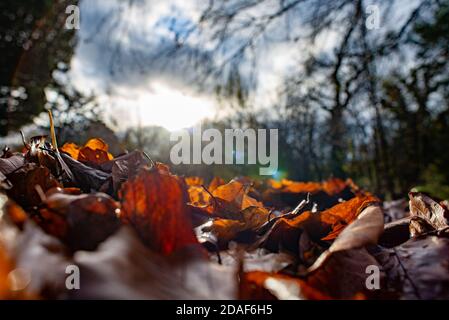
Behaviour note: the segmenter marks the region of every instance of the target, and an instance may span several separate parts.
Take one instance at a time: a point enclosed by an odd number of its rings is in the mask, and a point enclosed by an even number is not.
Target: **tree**
[[[47,100],[45,89],[52,86],[62,93],[64,87],[54,79],[53,72],[57,70],[62,73],[66,73],[73,53],[73,49],[76,42],[75,31],[63,28],[67,17],[65,10],[68,5],[75,5],[78,1],[58,0],[31,0],[27,1],[5,0],[0,3],[0,49],[0,62],[2,66],[0,73],[0,137],[13,130],[16,130],[32,121],[34,117],[43,111]]]

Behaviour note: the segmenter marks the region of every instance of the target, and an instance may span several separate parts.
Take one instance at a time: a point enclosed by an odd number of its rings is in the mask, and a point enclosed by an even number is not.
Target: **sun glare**
[[[156,125],[161,126],[171,131],[174,131],[193,126],[203,120],[214,116],[215,106],[212,99],[186,94],[179,90],[173,89],[161,84],[155,84],[151,92],[141,94],[138,98],[136,111],[136,121],[144,126],[151,125]]]

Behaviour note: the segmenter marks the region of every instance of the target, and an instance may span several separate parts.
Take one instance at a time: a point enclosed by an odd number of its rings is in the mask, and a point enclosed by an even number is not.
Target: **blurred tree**
[[[383,94],[382,106],[393,119],[395,124],[391,133],[390,151],[392,155],[394,172],[401,175],[395,179],[400,191],[404,191],[415,183],[425,183],[431,180],[433,186],[437,180],[441,185],[449,185],[449,170],[447,166],[449,159],[449,153],[446,146],[449,139],[449,47],[448,43],[449,17],[449,1],[441,1],[434,7],[432,15],[426,16],[416,22],[407,40],[408,49],[415,55],[414,64],[404,72],[402,68],[397,68],[383,83]],[[428,175],[440,177],[433,180]]]
[[[55,69],[60,73],[66,73],[71,59],[76,41],[75,30],[69,30],[64,27],[67,16],[66,7],[77,3],[79,1],[59,0],[29,0],[25,1],[3,0],[0,4],[0,62],[2,66],[0,70],[0,137],[13,130],[17,130],[24,125],[30,123],[34,117],[42,112],[47,101],[46,88],[52,87],[56,91],[68,97],[73,95],[70,93],[63,93],[65,86],[53,77]],[[70,104],[79,98],[76,93],[72,98],[66,101]]]

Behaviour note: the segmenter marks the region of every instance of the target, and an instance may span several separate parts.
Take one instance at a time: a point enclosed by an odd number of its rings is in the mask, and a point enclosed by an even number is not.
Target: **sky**
[[[197,21],[200,14],[206,1],[186,0],[153,1],[135,0],[131,7],[128,1],[108,0],[81,0],[80,6],[81,22],[75,54],[72,60],[70,77],[74,85],[83,92],[94,94],[107,111],[106,121],[117,130],[123,130],[132,125],[159,125],[171,131],[193,126],[203,119],[211,119],[228,114],[222,107],[211,90],[198,90],[189,74],[195,73],[193,69],[184,63],[182,57],[173,58],[164,56],[164,49],[173,43],[173,29],[179,32],[186,30]],[[294,62],[295,49],[279,42],[265,49],[261,57],[265,62],[258,72],[260,86],[257,87],[258,104],[265,103],[276,99],[276,94],[284,75]],[[205,51],[208,44],[204,44]]]
[[[205,119],[220,118],[232,112],[218,103],[213,90],[201,90],[192,76],[196,73],[194,67],[186,62],[186,56],[167,55],[167,49],[172,48],[174,43],[174,31],[183,35],[198,19],[208,1],[199,0],[80,0],[80,28],[77,33],[77,43],[70,67],[69,82],[86,94],[93,94],[104,111],[104,121],[117,132],[124,132],[128,127],[157,125],[173,131],[192,126]],[[301,43],[302,47],[293,46],[288,39],[282,39],[286,27],[286,23],[275,23],[266,32],[268,40],[256,45],[257,61],[256,73],[257,85],[252,92],[252,103],[259,108],[271,108],[279,102],[279,90],[289,73],[301,67],[301,60],[306,57],[308,51],[330,51],[338,41],[339,34],[332,30],[319,36],[314,43]],[[391,8],[382,13],[380,32],[385,32],[402,24],[419,0],[396,0]],[[184,47],[186,52],[205,53],[214,45],[210,42],[200,42],[196,34],[192,34]],[[264,0],[263,5],[256,6],[248,15],[260,15],[274,9],[279,0]],[[292,15],[287,26],[299,35],[307,32],[302,27],[297,15]],[[230,49],[245,39],[245,33],[234,32],[228,45]],[[366,4],[387,4],[382,0],[367,0]],[[399,61],[386,61],[383,65],[387,70],[389,65],[397,65]],[[248,63],[242,65],[243,74],[250,67]],[[45,114],[34,122],[47,121]],[[301,13],[307,15],[309,11],[306,5]],[[212,63],[221,64],[220,56]],[[406,65],[402,59],[400,65]],[[13,139],[18,139],[17,133]],[[282,40],[276,41],[276,37]]]
[[[167,47],[171,49],[175,40],[173,31],[182,34],[197,22],[208,1],[194,0],[168,0],[164,1],[148,0],[80,0],[81,24],[78,34],[78,42],[71,65],[71,80],[76,87],[86,93],[93,93],[104,108],[106,116],[105,121],[116,130],[120,131],[134,125],[159,125],[171,131],[193,126],[203,119],[212,119],[227,115],[229,111],[219,105],[212,90],[199,90],[191,76],[196,72],[185,60],[183,56],[171,56],[166,54]],[[252,94],[253,104],[261,108],[273,106],[279,99],[278,93],[286,76],[293,70],[297,70],[301,60],[308,50],[317,51],[332,50],[334,45],[338,40],[338,35],[334,30],[319,36],[314,44],[307,43],[300,49],[287,41],[265,41],[256,47],[258,63],[256,71],[257,86]],[[388,19],[383,15],[381,32],[389,30],[389,23],[400,24],[419,0],[396,0],[392,8],[382,15],[390,14]],[[190,51],[207,52],[212,43],[203,42],[198,46],[198,39],[194,33],[184,45]],[[267,10],[275,10],[279,2],[275,0],[266,0],[247,14],[256,16],[262,14]],[[285,34],[286,24],[278,23],[266,31],[269,37]],[[289,28],[297,31],[298,36],[305,32],[296,16],[292,16],[288,23]],[[232,49],[232,45],[237,45],[245,35],[235,33],[227,45]],[[365,2],[376,4],[382,1],[373,0]]]

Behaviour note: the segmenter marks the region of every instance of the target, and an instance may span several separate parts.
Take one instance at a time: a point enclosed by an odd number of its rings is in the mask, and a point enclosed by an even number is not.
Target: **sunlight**
[[[193,126],[202,120],[213,117],[215,109],[215,104],[211,99],[187,94],[179,90],[172,89],[161,83],[156,83],[153,87],[152,93],[143,93],[138,99],[138,106],[136,109],[136,121],[144,126],[151,125],[156,125],[164,127],[168,130],[173,131]]]

